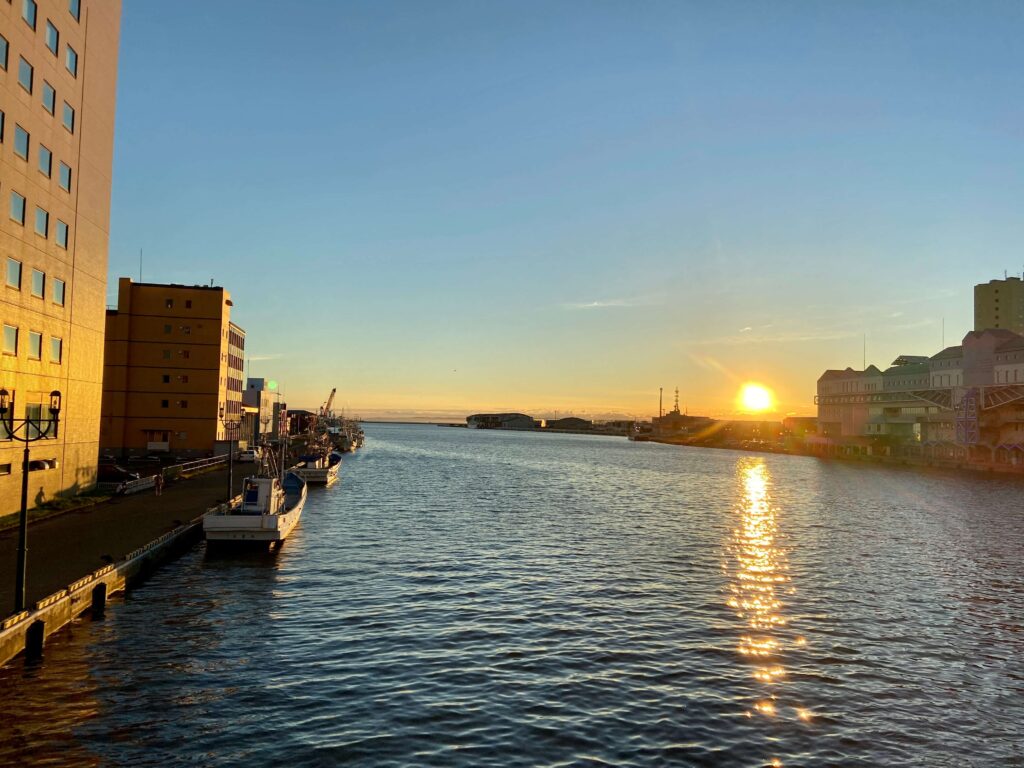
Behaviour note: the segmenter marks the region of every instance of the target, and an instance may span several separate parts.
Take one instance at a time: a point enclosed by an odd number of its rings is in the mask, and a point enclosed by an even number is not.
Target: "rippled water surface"
[[[40,666],[17,661],[1,671],[0,765],[312,765],[566,766],[570,765],[847,766],[1024,766],[1024,484],[1008,479],[920,473],[788,457],[628,443],[622,439],[477,431],[420,426],[369,425],[367,447],[344,463],[342,485],[312,491],[300,525],[277,556],[213,559],[201,546],[112,606],[103,622],[84,621],[52,641]]]

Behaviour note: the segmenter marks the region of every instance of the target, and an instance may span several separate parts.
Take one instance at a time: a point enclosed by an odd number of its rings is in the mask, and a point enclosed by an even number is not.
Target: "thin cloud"
[[[257,355],[252,355],[247,357],[246,359],[251,362],[268,361],[277,360],[286,356],[282,353],[271,353],[273,354]]]
[[[608,309],[611,308],[622,308],[640,306],[646,303],[642,301],[633,299],[609,299],[607,300],[597,300],[589,302],[582,302],[568,303],[563,305],[566,309],[575,310]]]

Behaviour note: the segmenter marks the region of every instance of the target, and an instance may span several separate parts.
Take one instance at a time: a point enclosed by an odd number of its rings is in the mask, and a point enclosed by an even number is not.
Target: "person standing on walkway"
[[[155,496],[161,496],[164,484],[164,478],[162,472],[160,472],[155,475],[154,482]]]

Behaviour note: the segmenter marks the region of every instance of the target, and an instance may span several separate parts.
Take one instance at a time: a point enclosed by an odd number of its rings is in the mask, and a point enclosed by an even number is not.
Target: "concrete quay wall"
[[[202,538],[202,515],[189,522],[183,524],[128,554],[118,563],[105,566],[71,583],[67,587],[37,601],[31,609],[8,617],[0,624],[0,666],[24,652],[31,657],[41,656],[47,638],[87,611],[98,615],[102,613],[108,598],[149,575],[161,564],[178,556]]]

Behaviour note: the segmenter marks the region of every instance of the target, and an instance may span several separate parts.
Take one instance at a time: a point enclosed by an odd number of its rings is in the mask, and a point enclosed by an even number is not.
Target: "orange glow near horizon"
[[[762,413],[773,409],[775,404],[774,395],[770,389],[763,385],[753,382],[747,382],[741,388],[737,396],[737,406],[738,410],[749,413]]]

